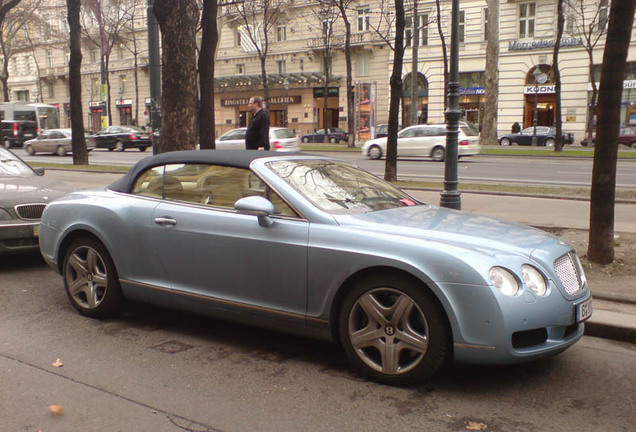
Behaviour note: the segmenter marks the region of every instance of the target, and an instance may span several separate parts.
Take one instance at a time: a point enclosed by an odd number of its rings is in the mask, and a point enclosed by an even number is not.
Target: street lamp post
[[[289,108],[288,93],[290,84],[288,78],[284,78],[283,84],[285,92],[284,94],[285,96],[285,110],[284,127],[288,128],[288,106]]]
[[[453,209],[461,210],[461,198],[458,188],[458,147],[459,121],[461,118],[461,112],[459,108],[459,19],[459,0],[452,0],[451,41],[450,65],[448,91],[448,103],[445,115],[447,127],[444,182],[444,189],[441,193],[440,206]]]
[[[538,120],[537,112],[538,110],[538,96],[539,84],[544,84],[547,80],[547,75],[540,70],[538,65],[533,72],[533,76],[535,80],[535,97],[533,119],[533,129],[532,146],[537,146],[537,138],[536,131]]]

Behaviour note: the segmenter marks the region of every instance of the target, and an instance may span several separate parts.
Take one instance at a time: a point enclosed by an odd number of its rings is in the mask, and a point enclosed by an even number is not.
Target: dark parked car
[[[49,202],[71,191],[71,187],[63,183],[48,180],[43,177],[44,169],[33,170],[28,164],[8,150],[0,148],[0,254],[38,251],[40,218],[44,209]]]
[[[619,143],[630,147],[636,149],[636,128],[628,127],[624,127],[620,129],[619,136]],[[588,146],[588,142],[587,137],[580,141],[582,146]],[[592,145],[596,144],[595,143],[595,136],[593,139]]]
[[[32,139],[37,136],[37,125],[35,121],[21,120],[2,120],[2,139],[4,148],[18,147],[22,147],[25,141]]]
[[[337,143],[341,141],[348,141],[348,133],[340,128],[327,128],[327,134],[329,143]],[[315,133],[302,135],[301,139],[303,143],[314,142],[320,143],[324,142],[325,133],[325,129],[319,129],[314,132]]]
[[[583,337],[584,323],[592,314],[592,297],[580,261],[573,247],[545,231],[498,219],[424,204],[387,182],[351,164],[325,157],[267,151],[206,150],[168,152],[142,159],[119,180],[107,187],[74,193],[51,203],[43,213],[40,232],[40,248],[45,261],[60,274],[71,304],[84,316],[100,318],[118,314],[125,298],[147,302],[340,343],[353,364],[375,380],[405,386],[429,377],[450,361],[500,365],[530,361],[561,353]]]
[[[110,151],[123,151],[128,148],[137,148],[141,151],[145,151],[147,148],[152,146],[152,135],[148,132],[136,127],[130,126],[109,126],[90,136],[88,140],[94,144],[94,148],[106,148]]]
[[[520,145],[532,145],[532,140],[534,132],[534,127],[530,127],[520,131],[519,133],[509,133],[499,137],[499,142],[501,146]],[[555,145],[556,131],[553,127],[537,126],[536,129],[537,145],[540,146],[552,147]],[[563,132],[563,144],[572,144],[574,141],[574,135],[567,132]]]

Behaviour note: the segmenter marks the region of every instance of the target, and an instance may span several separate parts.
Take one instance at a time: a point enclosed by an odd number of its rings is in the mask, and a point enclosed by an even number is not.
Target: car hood
[[[39,176],[31,177],[0,177],[0,207],[13,206],[17,204],[49,202],[53,200],[61,197],[75,189],[64,183],[47,179]]]
[[[517,223],[464,211],[453,210],[429,205],[420,205],[353,215],[338,215],[334,218],[343,227],[361,228],[367,231],[402,236],[452,245],[493,255],[499,252],[512,253],[530,259],[535,251],[555,248],[561,255],[573,248],[555,236],[544,231]]]

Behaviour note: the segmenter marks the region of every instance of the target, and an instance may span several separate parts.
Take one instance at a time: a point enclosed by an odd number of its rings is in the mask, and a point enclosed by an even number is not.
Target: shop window
[[[534,38],[535,25],[536,4],[534,3],[519,4],[519,38]]]

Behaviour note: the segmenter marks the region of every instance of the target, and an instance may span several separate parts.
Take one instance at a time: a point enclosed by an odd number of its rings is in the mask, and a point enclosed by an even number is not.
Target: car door
[[[260,226],[256,216],[240,214],[233,210],[234,202],[244,196],[262,193],[251,191],[250,170],[229,167],[173,165],[166,167],[165,178],[176,178],[180,185],[173,193],[166,189],[165,199],[154,209],[153,218],[156,226],[152,235],[155,250],[174,290],[191,293],[204,301],[215,298],[217,306],[258,312],[276,310],[304,316],[306,308],[307,249],[310,223],[298,217],[273,216],[274,223],[267,227]]]
[[[35,152],[51,152],[50,146],[51,136],[51,132],[43,131],[31,144]]]
[[[398,135],[398,142],[397,149],[398,157],[407,157],[416,155],[417,152],[418,140],[420,140],[424,133],[421,127],[412,127],[401,131]]]
[[[532,138],[534,129],[535,128],[531,127],[522,130],[515,140],[519,145],[531,145],[532,143]]]
[[[58,146],[60,145],[64,146],[64,141],[63,143],[64,136],[63,134],[57,131],[52,131],[47,141],[47,145],[48,151],[52,152],[56,152]]]

